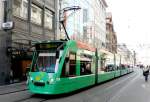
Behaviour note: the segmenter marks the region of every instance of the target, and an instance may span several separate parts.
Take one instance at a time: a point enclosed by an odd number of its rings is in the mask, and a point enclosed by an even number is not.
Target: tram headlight
[[[49,84],[52,84],[54,81],[54,79],[50,79],[49,82]]]
[[[33,79],[34,78],[30,77],[30,81],[33,81]]]
[[[26,83],[26,84],[30,84],[28,83],[31,82],[33,83],[33,78],[29,76],[28,77]]]

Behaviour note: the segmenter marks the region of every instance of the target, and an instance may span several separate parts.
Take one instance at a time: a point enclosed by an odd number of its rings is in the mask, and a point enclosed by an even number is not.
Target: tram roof
[[[76,41],[78,48],[85,49],[90,51],[94,51],[97,50],[93,47],[87,44],[80,41]],[[68,41],[66,40],[48,40],[50,41],[46,41],[36,42],[35,45],[42,44],[56,43],[64,43]],[[70,40],[73,41],[75,40]]]
[[[80,41],[77,41],[77,44],[78,48],[85,49],[90,51],[94,51],[97,50],[93,47],[92,47],[89,45]]]
[[[42,41],[34,43],[36,44],[41,44],[44,43],[42,44],[54,43],[63,43],[67,41],[63,40],[50,40],[48,41]]]

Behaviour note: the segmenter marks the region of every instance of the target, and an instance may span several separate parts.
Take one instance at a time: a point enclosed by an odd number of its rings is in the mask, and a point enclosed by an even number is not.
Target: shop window
[[[53,29],[53,18],[54,16],[52,12],[46,9],[45,12],[45,27],[51,30]]]

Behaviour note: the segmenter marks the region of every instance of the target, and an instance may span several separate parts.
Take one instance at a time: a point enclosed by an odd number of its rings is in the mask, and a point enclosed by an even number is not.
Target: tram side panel
[[[121,71],[120,70],[116,70],[115,75],[115,77],[119,77],[121,75]]]
[[[114,78],[115,72],[116,71],[112,71],[110,72],[106,72],[99,74],[98,75],[98,83],[104,82]]]
[[[102,69],[101,66],[101,57],[102,56],[98,55],[98,76],[97,74],[98,78],[98,83],[100,83],[113,79],[115,76],[116,71],[112,71],[106,72],[106,70]]]
[[[89,54],[90,53],[89,51],[87,55],[85,51],[83,52],[85,53],[76,53],[79,51],[75,52],[72,52],[69,50],[68,49],[68,54],[69,55],[65,56],[68,60],[68,62],[65,61],[64,64],[62,61],[63,65],[61,74],[60,79],[59,81],[56,81],[57,90],[61,90],[62,91],[58,93],[65,93],[73,91],[79,89],[92,85],[94,85],[95,81],[95,74],[91,71],[93,70],[92,68],[93,64],[90,59]],[[85,67],[84,63],[85,64],[89,64],[90,69],[91,73],[87,73],[87,71],[85,72],[81,72],[81,68]],[[71,47],[70,45],[70,49],[72,49]],[[91,54],[91,58],[93,58],[92,56]],[[72,54],[74,53],[74,55]]]

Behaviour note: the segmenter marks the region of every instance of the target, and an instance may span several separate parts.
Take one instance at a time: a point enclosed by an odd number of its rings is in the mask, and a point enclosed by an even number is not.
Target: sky
[[[126,43],[128,47],[132,50],[135,50],[137,53],[137,57],[139,60],[139,62],[141,62],[145,64],[150,64],[150,14],[149,12],[150,8],[149,3],[150,5],[150,0],[106,0],[106,1],[108,5],[107,12],[112,12],[112,16],[114,25],[115,32],[117,33],[118,41],[120,43]]]

